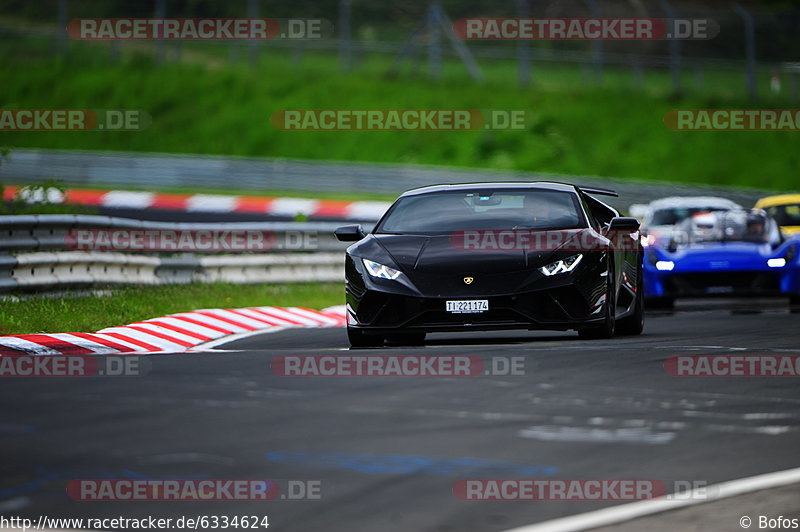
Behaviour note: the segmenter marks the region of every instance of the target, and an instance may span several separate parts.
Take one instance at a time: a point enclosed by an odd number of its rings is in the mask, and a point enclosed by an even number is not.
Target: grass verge
[[[782,189],[797,188],[795,173],[800,163],[796,132],[719,131],[673,132],[662,123],[666,111],[679,108],[713,108],[794,107],[787,95],[773,96],[764,91],[761,101],[751,102],[740,91],[718,90],[671,95],[665,72],[646,73],[643,87],[614,82],[611,70],[602,85],[560,81],[568,74],[559,69],[537,66],[535,82],[524,89],[516,83],[512,64],[485,62],[487,78],[483,84],[465,80],[462,66],[448,61],[442,80],[435,82],[409,74],[387,75],[390,56],[365,60],[355,73],[341,73],[332,55],[308,51],[296,65],[287,54],[270,51],[256,67],[209,60],[153,66],[152,58],[131,48],[115,63],[84,43],[72,43],[69,54],[60,59],[50,58],[44,51],[15,42],[0,46],[0,56],[8,73],[0,89],[0,103],[6,108],[76,108],[141,109],[152,115],[153,123],[145,132],[92,131],[88,132],[0,132],[0,146],[215,154],[333,160],[434,164],[514,170]],[[531,109],[534,119],[523,131],[280,131],[269,122],[273,113],[283,109],[383,109],[396,107],[423,109]],[[726,73],[729,86],[742,85],[734,73]],[[220,175],[220,188],[226,188],[225,175]]]
[[[340,304],[344,302],[344,291],[341,283],[316,283],[241,285],[216,283],[146,287],[128,287],[114,290],[109,294],[91,294],[68,297],[34,297],[20,300],[6,299],[0,307],[0,331],[1,335],[68,332],[95,332],[106,327],[116,326],[173,313],[206,308],[232,308],[256,306],[300,306],[317,309]]]

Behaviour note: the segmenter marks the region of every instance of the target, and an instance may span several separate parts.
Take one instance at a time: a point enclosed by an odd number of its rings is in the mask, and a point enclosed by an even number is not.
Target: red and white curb
[[[138,191],[110,191],[90,189],[72,188],[63,193],[55,189],[48,190],[46,194],[48,202],[57,203],[78,204],[110,208],[175,210],[198,213],[251,213],[279,216],[292,216],[302,215],[312,218],[330,218],[366,221],[377,221],[389,207],[390,203],[373,201],[318,200],[311,199],[197,194],[175,194]],[[14,199],[20,186],[6,186],[4,192],[4,201],[10,201]],[[28,201],[42,201],[43,198],[29,197]]]
[[[343,327],[346,323],[344,306],[329,307],[320,311],[299,307],[276,307],[269,306],[232,309],[206,309],[168,315],[122,326],[106,328],[96,333],[64,333],[0,336],[0,355],[18,354],[41,355],[82,355],[185,351],[200,346],[206,346],[212,342],[248,333],[273,331],[298,327]]]

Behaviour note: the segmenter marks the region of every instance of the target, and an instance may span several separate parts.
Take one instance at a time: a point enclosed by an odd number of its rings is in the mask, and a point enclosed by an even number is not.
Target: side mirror
[[[337,228],[334,232],[335,237],[342,242],[355,242],[364,238],[365,234],[361,226],[362,225],[349,225]]]
[[[609,232],[615,231],[622,232],[633,232],[638,231],[640,227],[640,223],[638,219],[631,217],[616,217],[611,220],[609,227]]]

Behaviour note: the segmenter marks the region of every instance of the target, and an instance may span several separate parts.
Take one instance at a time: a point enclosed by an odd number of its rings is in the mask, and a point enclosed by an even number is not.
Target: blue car
[[[668,241],[659,241],[646,247],[644,266],[645,297],[649,307],[672,307],[676,298],[712,296],[789,296],[793,305],[800,304],[800,239],[796,236],[789,239],[782,235],[775,221],[762,210],[755,209],[750,211],[738,210],[734,211],[699,213],[681,223]]]

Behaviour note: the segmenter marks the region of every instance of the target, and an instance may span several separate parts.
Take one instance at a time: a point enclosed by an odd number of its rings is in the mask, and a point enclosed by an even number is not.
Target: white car
[[[630,206],[629,212],[633,216],[639,218],[642,222],[641,226],[643,235],[646,235],[647,243],[651,245],[660,240],[670,240],[678,225],[685,220],[699,213],[721,211],[742,210],[742,206],[726,198],[695,196],[686,197],[669,197],[656,200],[646,205],[639,204]]]

